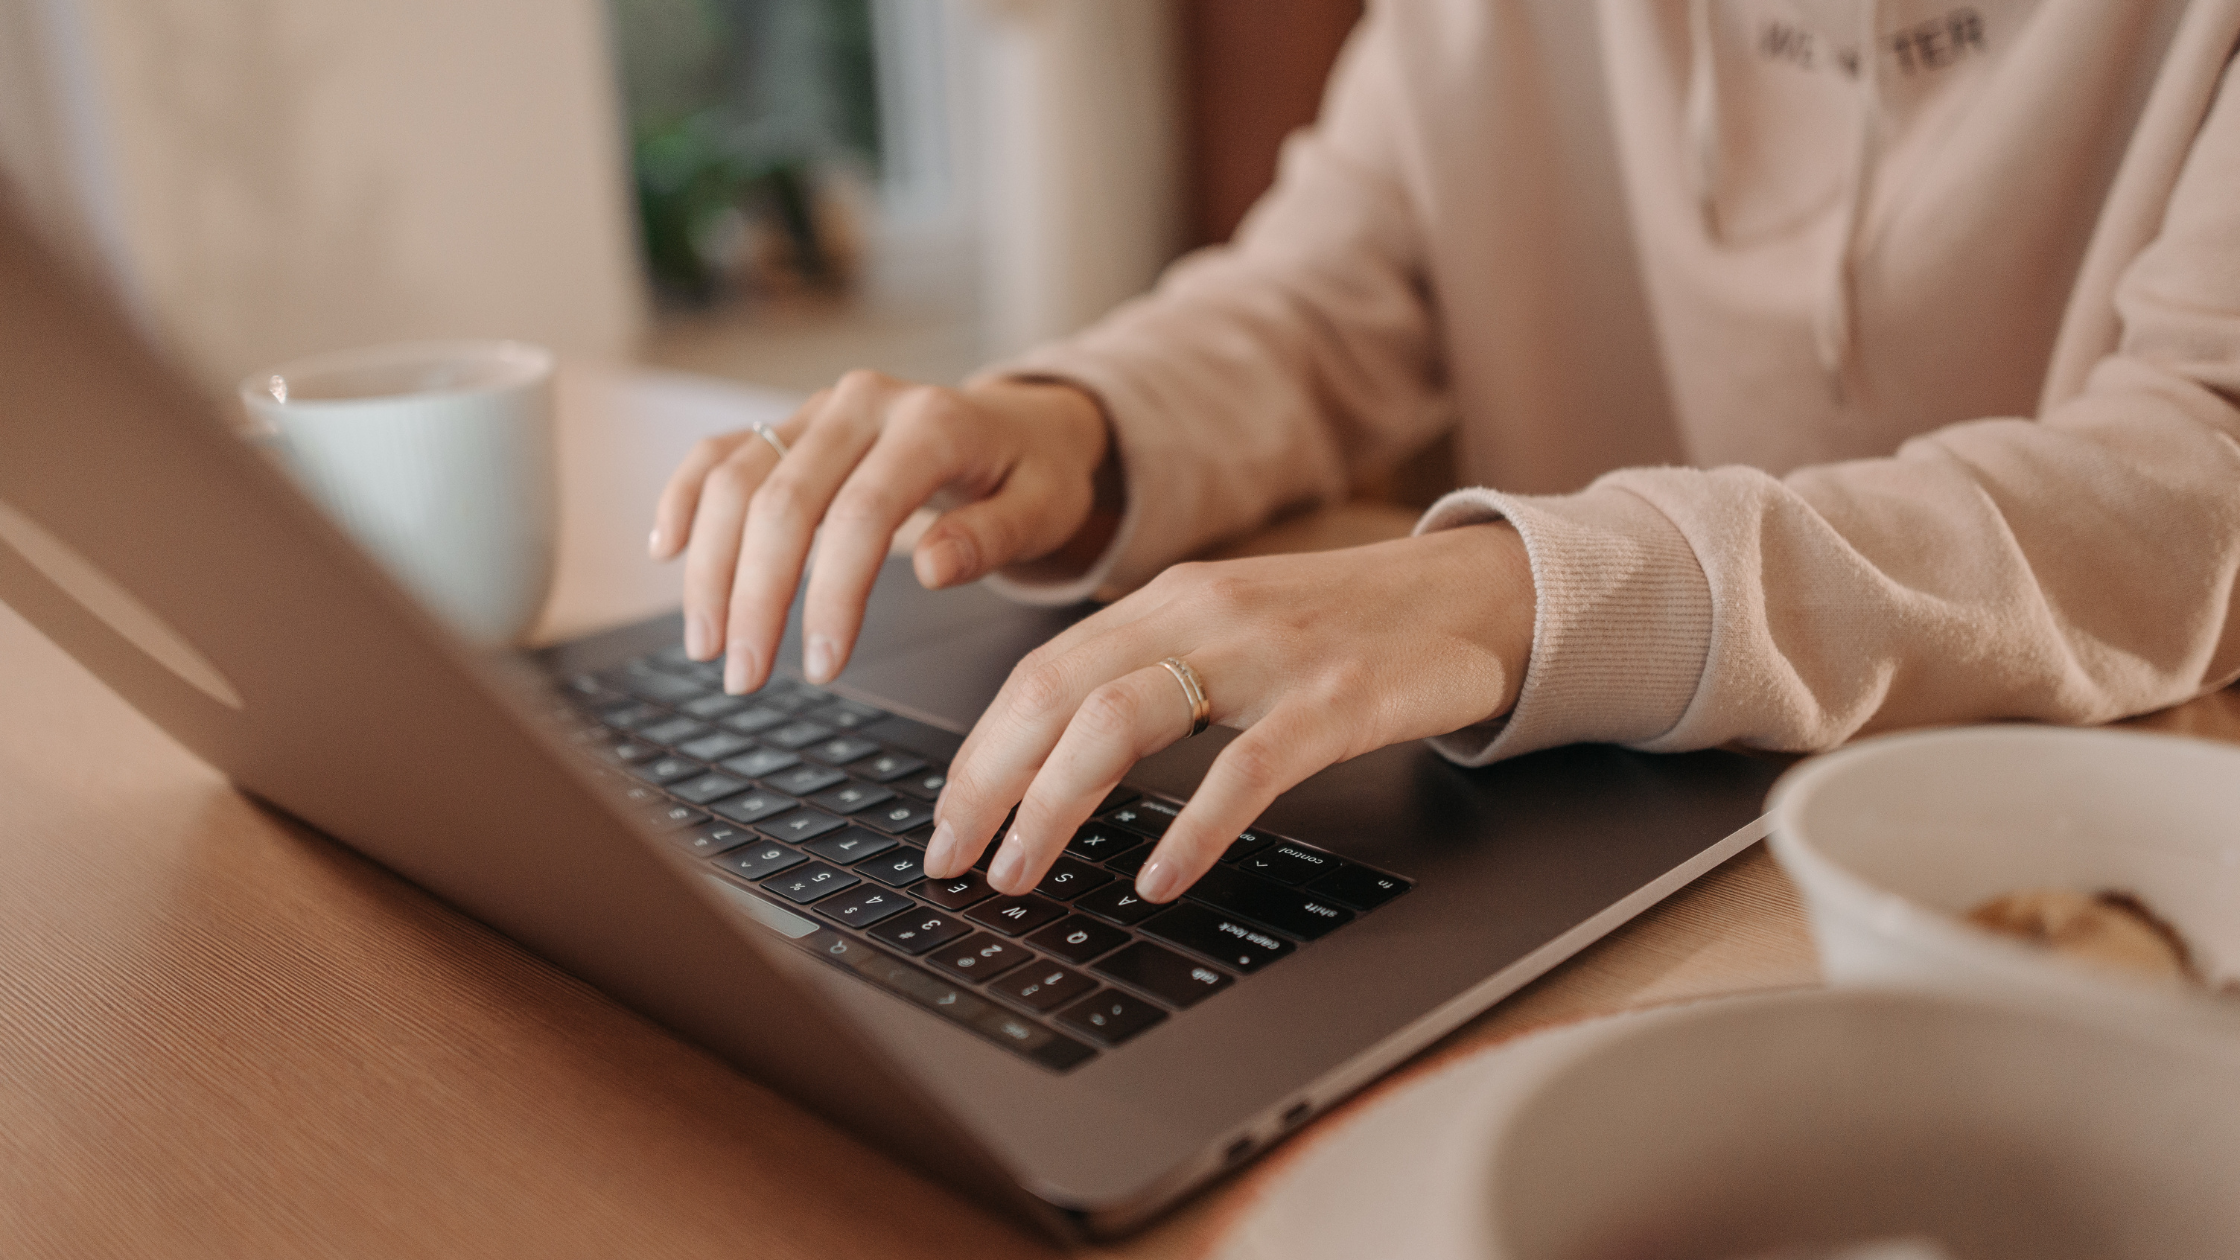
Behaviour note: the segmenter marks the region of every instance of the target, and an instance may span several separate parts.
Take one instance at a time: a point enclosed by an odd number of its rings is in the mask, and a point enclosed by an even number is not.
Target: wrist
[[[1080,525],[1058,546],[1011,569],[1032,582],[1054,582],[1087,571],[1107,550],[1116,536],[1126,505],[1125,478],[1110,417],[1098,395],[1063,377],[1001,376],[969,382],[965,392],[999,412],[1025,422],[1023,441],[1029,448],[1041,448],[1077,490],[1078,502],[1086,504]]]
[[[1537,591],[1527,550],[1517,529],[1505,520],[1441,530],[1416,537],[1440,570],[1436,581],[1454,598],[1439,601],[1450,611],[1451,623],[1441,628],[1482,654],[1497,672],[1485,700],[1489,706],[1478,720],[1487,721],[1509,713],[1516,705],[1532,655],[1537,608]]]

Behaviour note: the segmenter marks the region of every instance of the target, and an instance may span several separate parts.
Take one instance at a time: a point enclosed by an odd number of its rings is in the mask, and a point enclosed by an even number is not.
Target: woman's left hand
[[[1171,900],[1197,879],[1279,794],[1326,766],[1405,740],[1445,733],[1504,714],[1516,701],[1531,645],[1536,601],[1528,559],[1514,527],[1495,522],[1339,551],[1178,565],[1138,591],[1062,633],[1020,662],[953,760],[923,866],[935,878],[954,877],[975,863],[1015,801],[1019,812],[989,869],[990,883],[1004,893],[1026,893],[1037,884],[1078,828],[1135,762],[1191,733],[1191,708],[1183,686],[1159,661],[1180,656],[1202,682],[1214,722],[1243,731],[1223,750],[1137,876],[1137,893],[1150,902]]]

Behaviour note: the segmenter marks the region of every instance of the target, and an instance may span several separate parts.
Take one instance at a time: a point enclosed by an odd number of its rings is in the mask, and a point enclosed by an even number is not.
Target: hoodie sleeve
[[[2229,67],[2164,210],[2159,232],[2132,261],[2114,292],[2121,337],[2077,394],[2034,419],[1990,418],[1949,426],[1907,442],[1892,457],[1817,465],[1778,479],[1746,468],[1625,470],[1572,495],[1537,499],[1463,490],[1436,504],[1421,525],[1428,530],[1506,516],[1525,535],[1542,598],[1532,659],[1520,702],[1508,720],[1445,737],[1446,754],[1472,765],[1574,740],[1616,740],[1659,751],[1737,743],[1787,751],[1817,750],[1878,729],[2001,718],[2094,723],[2177,703],[2240,679],[2240,230],[2240,90]]]
[[[1007,595],[1032,602],[1071,602],[1099,590],[1131,590],[1174,561],[1259,525],[1284,508],[1342,499],[1355,472],[1397,460],[1451,423],[1423,260],[1419,218],[1394,168],[1400,148],[1397,59],[1378,7],[1354,33],[1339,61],[1317,125],[1286,143],[1277,184],[1255,207],[1230,244],[1200,251],[1170,268],[1153,293],[1124,305],[1083,333],[993,368],[990,374],[1050,378],[1076,383],[1098,397],[1112,426],[1126,483],[1126,507],[1113,543],[1090,571],[1070,580],[1034,580],[1017,571],[993,580]]]

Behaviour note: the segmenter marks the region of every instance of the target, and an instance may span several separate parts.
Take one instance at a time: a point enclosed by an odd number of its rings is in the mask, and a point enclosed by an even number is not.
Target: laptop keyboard
[[[1274,834],[1247,831],[1182,899],[1160,907],[1135,896],[1133,878],[1182,806],[1124,786],[1107,797],[1031,894],[1000,896],[984,877],[989,855],[956,879],[926,880],[921,855],[947,766],[921,750],[950,746],[953,735],[784,677],[745,697],[722,694],[720,664],[694,662],[672,647],[605,671],[561,680],[575,736],[639,807],[643,822],[698,858],[742,909],[796,944],[1053,1071],[1066,1071],[1196,1007],[1410,889],[1409,881]]]

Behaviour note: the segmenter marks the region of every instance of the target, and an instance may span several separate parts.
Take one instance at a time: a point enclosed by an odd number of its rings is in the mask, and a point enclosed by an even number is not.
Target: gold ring
[[[1179,657],[1168,657],[1159,662],[1175,679],[1182,688],[1191,710],[1189,736],[1200,734],[1208,727],[1210,718],[1210,704],[1203,684],[1193,667]]]
[[[788,454],[788,447],[775,433],[768,425],[757,424],[752,426],[752,432],[769,444],[775,451],[781,460]]]

